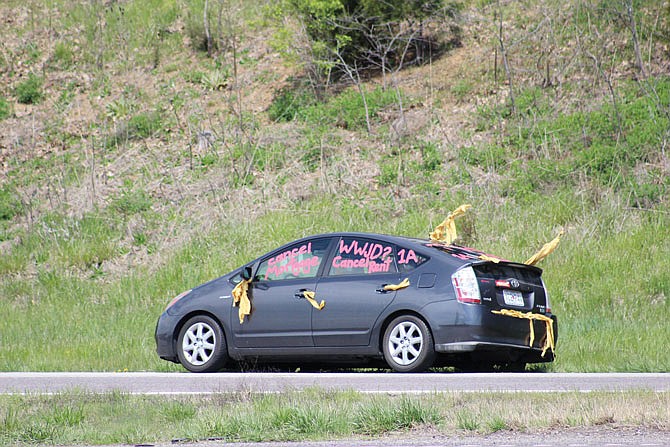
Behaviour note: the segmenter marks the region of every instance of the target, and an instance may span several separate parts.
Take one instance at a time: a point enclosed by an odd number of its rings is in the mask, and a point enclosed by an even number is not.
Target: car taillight
[[[170,303],[166,306],[165,310],[169,309],[172,306],[178,301],[182,298],[187,295],[192,291],[190,290],[186,290],[188,291],[183,292],[170,301]]]
[[[465,267],[452,274],[452,282],[455,292],[458,301],[464,303],[472,303],[477,304],[481,303],[481,297],[478,282],[474,270],[470,267]]]
[[[542,286],[544,290],[545,296],[545,312],[547,313],[551,313],[551,305],[550,300],[549,293],[545,285],[543,280],[541,280],[542,282]]]

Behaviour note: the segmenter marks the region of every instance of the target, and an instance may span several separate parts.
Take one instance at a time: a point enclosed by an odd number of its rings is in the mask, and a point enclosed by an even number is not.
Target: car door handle
[[[305,297],[304,292],[308,291],[308,289],[298,289],[300,290],[296,290],[294,294],[294,297],[300,299],[304,299]]]
[[[376,289],[376,292],[381,293],[386,293],[399,290],[404,289],[410,286],[410,283],[409,278],[405,278],[404,280],[397,284],[382,284],[380,288]]]

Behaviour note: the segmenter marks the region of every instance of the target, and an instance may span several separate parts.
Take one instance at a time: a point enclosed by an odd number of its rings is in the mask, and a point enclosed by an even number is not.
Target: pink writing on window
[[[408,250],[402,249],[398,251],[398,263],[401,264],[407,264],[411,262],[418,262],[419,260],[415,252],[412,249]]]
[[[340,254],[352,254],[357,255],[369,259],[386,258],[391,254],[393,250],[391,246],[383,246],[383,244],[366,242],[362,245],[360,244],[358,240],[352,240],[348,246],[344,240],[340,240],[339,251]]]
[[[265,280],[271,276],[280,277],[285,274],[291,274],[295,276],[305,275],[309,275],[314,267],[318,268],[320,261],[319,256],[304,256],[312,254],[312,245],[311,242],[300,247],[285,251],[274,257],[269,259],[268,264],[268,268],[265,275]]]
[[[347,245],[344,240],[340,240],[339,247],[339,255],[348,255],[344,260],[342,256],[335,256],[332,265],[334,268],[345,269],[362,268],[367,273],[372,273],[389,272],[393,260],[391,256],[393,250],[392,246],[386,246],[379,243],[365,242],[361,242],[357,240],[353,240]]]
[[[392,259],[388,258],[381,262],[376,262],[372,260],[364,258],[352,259],[344,259],[340,256],[336,256],[333,260],[333,267],[338,268],[365,268],[367,273],[389,272]]]

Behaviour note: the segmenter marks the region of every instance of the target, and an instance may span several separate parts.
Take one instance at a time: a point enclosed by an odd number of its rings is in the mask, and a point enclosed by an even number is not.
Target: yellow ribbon
[[[496,264],[500,262],[500,259],[490,256],[489,256],[485,254],[481,254],[479,257],[480,260],[496,263]]]
[[[564,230],[561,230],[558,235],[558,236],[548,243],[547,243],[535,254],[524,263],[527,265],[534,265],[541,261],[555,250],[559,243],[561,238],[564,233]]]
[[[232,291],[233,301],[233,307],[239,303],[239,312],[238,312],[240,324],[244,323],[244,317],[250,314],[251,310],[251,305],[250,301],[248,297],[248,287],[251,281],[252,280],[243,280],[239,283],[238,283]]]
[[[451,244],[457,237],[454,219],[466,213],[465,212],[472,206],[468,204],[463,204],[456,209],[451,213],[447,217],[441,224],[437,226],[433,232],[429,236],[432,241],[442,242],[446,244]]]
[[[546,326],[546,336],[544,345],[542,351],[542,357],[544,357],[548,349],[551,349],[555,353],[555,342],[553,324],[553,320],[545,315],[529,312],[525,313],[515,310],[507,309],[503,309],[499,311],[491,311],[495,314],[499,314],[516,318],[527,319],[529,320],[530,334],[530,341],[529,345],[532,349],[535,337],[533,321],[534,320],[544,321]]]
[[[303,291],[303,296],[310,302],[313,307],[319,310],[322,310],[325,306],[325,302],[323,299],[319,304],[315,299],[315,292],[311,291]]]
[[[396,291],[401,289],[406,288],[410,285],[409,279],[405,278],[401,283],[397,284],[388,284],[383,287],[383,290],[388,291]]]

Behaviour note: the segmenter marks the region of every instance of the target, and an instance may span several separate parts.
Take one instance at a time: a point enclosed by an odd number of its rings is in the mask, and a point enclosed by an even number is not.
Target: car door
[[[399,283],[402,279],[397,271],[395,256],[395,247],[391,244],[370,238],[350,237],[342,237],[335,243],[332,255],[317,286],[317,297],[326,303],[322,312],[312,312],[312,328],[315,347],[356,346],[369,346],[372,329],[381,312],[393,301],[397,292],[384,290],[384,285]]]
[[[241,323],[237,317],[237,312],[233,312],[232,325],[236,348],[293,348],[313,346],[311,322],[312,305],[304,298],[303,291],[315,291],[317,275],[327,254],[330,238],[319,238],[298,243],[273,253],[261,260],[248,292],[252,307],[250,315]]]

